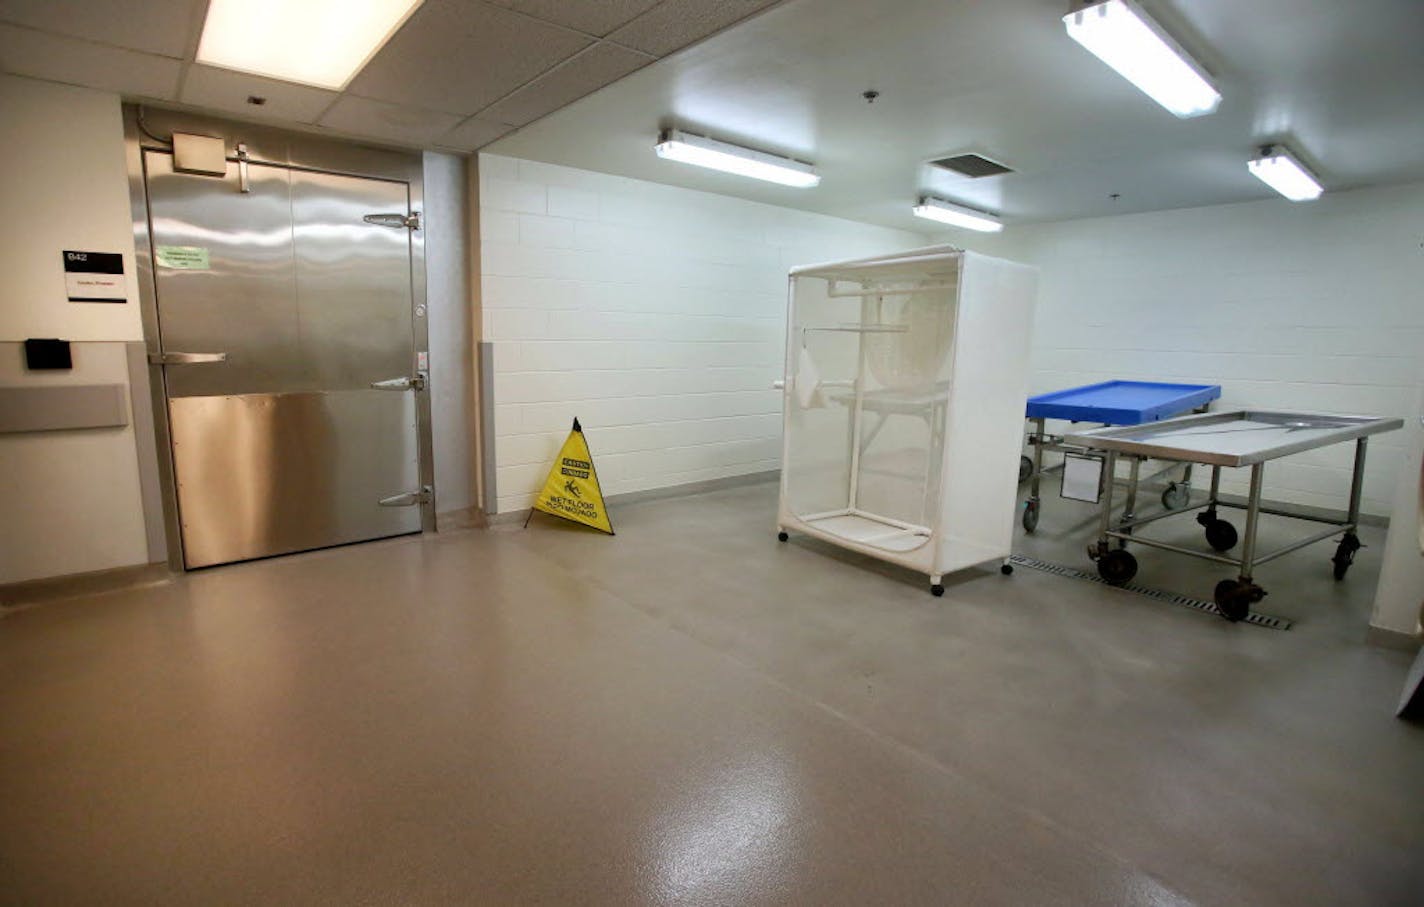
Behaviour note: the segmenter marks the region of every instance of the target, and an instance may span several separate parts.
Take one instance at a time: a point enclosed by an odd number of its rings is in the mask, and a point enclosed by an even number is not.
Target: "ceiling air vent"
[[[969,153],[952,156],[930,162],[933,165],[970,178],[979,178],[1004,174],[1013,172],[1011,168],[992,160],[977,154]]]

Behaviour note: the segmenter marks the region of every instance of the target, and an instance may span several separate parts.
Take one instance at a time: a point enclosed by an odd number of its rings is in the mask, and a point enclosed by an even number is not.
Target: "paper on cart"
[[[1104,478],[1104,462],[1101,458],[1070,455],[1065,455],[1059,496],[1068,499],[1096,503],[1100,501]]]
[[[794,378],[794,388],[798,402],[803,409],[818,408],[825,405],[820,389],[821,378],[808,350],[803,346],[799,354],[796,374]]]

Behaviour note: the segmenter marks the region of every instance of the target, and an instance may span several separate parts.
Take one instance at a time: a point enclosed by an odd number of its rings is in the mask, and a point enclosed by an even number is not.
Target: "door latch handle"
[[[373,389],[403,391],[413,389],[417,391],[424,390],[427,385],[427,377],[425,372],[417,372],[415,376],[411,377],[404,376],[373,382],[368,386]]]
[[[207,353],[187,352],[167,352],[163,353],[148,353],[148,360],[151,364],[160,365],[174,365],[218,363],[227,361],[228,356],[226,352]]]
[[[393,213],[380,213],[364,215],[362,220],[366,223],[381,226],[419,230],[421,225],[419,212],[412,212],[411,214]]]
[[[247,147],[245,143],[238,143],[236,146],[236,156],[238,164],[239,176],[239,191],[242,193],[250,193],[251,189],[248,166],[249,157]]]
[[[432,487],[427,485],[418,490],[395,495],[378,500],[379,506],[392,507],[412,506],[430,502],[432,498]]]

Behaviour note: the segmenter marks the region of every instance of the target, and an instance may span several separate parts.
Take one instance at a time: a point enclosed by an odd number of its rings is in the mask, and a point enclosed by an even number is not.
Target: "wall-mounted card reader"
[[[24,341],[24,350],[27,370],[68,370],[73,368],[72,356],[69,342],[64,340],[31,338]]]

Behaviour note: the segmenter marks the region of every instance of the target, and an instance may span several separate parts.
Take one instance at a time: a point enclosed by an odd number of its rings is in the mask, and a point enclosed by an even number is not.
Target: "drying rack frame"
[[[942,595],[945,574],[977,564],[996,561],[1007,574],[1017,476],[1011,457],[988,484],[1002,486],[1003,506],[986,507],[963,489],[970,483],[951,469],[951,460],[962,466],[972,448],[975,461],[982,445],[973,442],[980,427],[963,395],[995,386],[990,396],[1004,396],[1000,372],[1007,372],[1009,392],[998,431],[989,431],[988,447],[1017,451],[1021,443],[1022,409],[1026,388],[1028,344],[1036,279],[1033,269],[943,245],[892,256],[796,268],[790,272],[786,370],[783,380],[783,468],[777,530],[782,542],[794,531],[928,575],[932,594]],[[876,324],[798,325],[797,280],[823,278],[825,299],[870,298],[933,291],[944,291],[952,330],[941,374],[950,378],[908,391],[867,386],[867,344],[857,344],[855,380],[821,383],[843,389],[832,401],[849,407],[844,505],[809,513],[797,511],[791,500],[790,471],[797,467],[793,458],[794,359],[808,332],[832,331],[866,334],[904,330]],[[890,419],[909,415],[925,419],[928,425],[922,521],[878,514],[862,505],[860,483],[866,449]],[[956,512],[973,513],[981,525],[966,527],[947,517],[946,495],[958,498]],[[997,343],[975,343],[979,330],[997,337]]]

